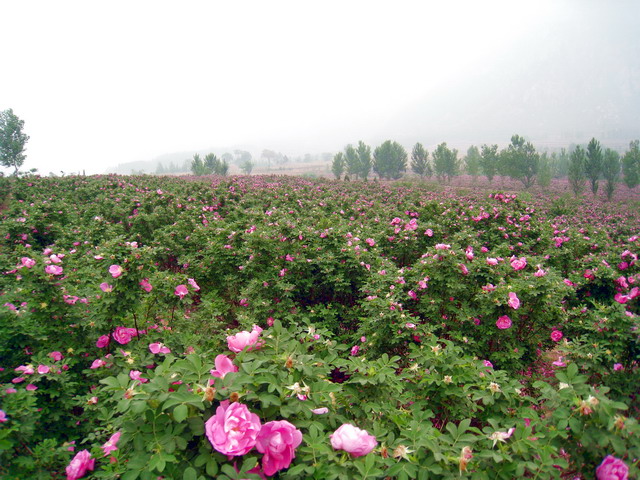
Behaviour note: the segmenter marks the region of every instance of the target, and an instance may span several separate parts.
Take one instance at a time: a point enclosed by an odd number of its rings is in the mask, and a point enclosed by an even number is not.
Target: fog
[[[526,137],[541,149],[552,149],[597,138],[606,146],[622,149],[640,134],[640,36],[637,32],[640,1],[445,2],[303,1],[186,2],[150,1],[123,2],[37,1],[1,3],[3,67],[0,77],[0,110],[11,108],[24,122],[29,139],[23,169],[37,168],[41,174],[67,172],[101,173],[120,163],[149,160],[178,152],[250,150],[257,157],[264,148],[290,155],[339,151],[346,144],[362,140],[374,146],[389,138],[410,147],[418,140],[429,147],[444,141],[459,148],[486,143],[506,144],[514,132]]]

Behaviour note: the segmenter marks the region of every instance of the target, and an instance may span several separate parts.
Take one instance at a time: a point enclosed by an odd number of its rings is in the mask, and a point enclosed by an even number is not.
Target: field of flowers
[[[518,192],[508,180],[480,187],[469,181],[446,187],[418,182],[344,182],[293,177],[107,177],[15,178],[2,183],[0,242],[0,478],[245,479],[444,479],[451,478],[626,479],[640,475],[640,196],[620,185],[615,202],[569,196],[567,185],[556,181],[549,191]]]

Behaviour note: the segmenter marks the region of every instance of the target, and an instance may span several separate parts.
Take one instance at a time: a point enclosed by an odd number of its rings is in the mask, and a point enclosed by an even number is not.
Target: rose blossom
[[[508,297],[509,295],[508,305],[512,308],[517,310],[520,306],[520,301],[515,292],[509,292]]]
[[[559,341],[563,338],[563,333],[560,331],[555,329],[551,332],[550,337],[554,342],[558,342]]]
[[[96,345],[98,348],[102,348],[106,347],[109,343],[110,341],[110,337],[107,335],[103,335],[99,337],[96,343]]]
[[[59,266],[55,265],[48,265],[45,269],[45,273],[53,275],[59,275],[63,273],[63,268]]]
[[[375,436],[370,435],[364,430],[358,428],[350,424],[344,424],[329,436],[332,447],[336,450],[343,450],[349,453],[355,457],[363,456],[369,453],[376,447],[377,443]]]
[[[515,258],[517,257],[512,257],[510,261],[511,265],[514,270],[520,270],[524,269],[527,265],[527,261],[525,257]]]
[[[284,419],[280,421],[272,421],[263,425],[258,435],[257,440],[256,447],[259,452],[264,454],[262,461],[262,465],[265,475],[270,476],[281,470],[289,467],[293,458],[295,458],[295,449],[301,444],[302,438],[302,433],[293,425]]]
[[[240,456],[246,454],[256,445],[257,437],[261,429],[260,418],[255,414],[250,412],[246,405],[237,402],[230,404],[228,400],[224,400],[216,410],[216,414],[207,420],[205,424],[205,429],[206,435],[215,450],[223,454],[233,456]]]
[[[134,328],[130,328],[118,326],[115,330],[112,335],[115,340],[122,345],[128,344],[131,340],[133,336],[137,336],[137,330]]]
[[[216,355],[215,361],[215,365],[216,369],[210,371],[211,375],[218,378],[224,378],[227,373],[238,372],[238,367],[233,364],[231,359],[224,354]]]
[[[259,336],[263,329],[254,324],[251,332],[243,331],[231,336],[227,337],[228,348],[233,352],[238,353],[248,347],[248,350],[259,349],[262,344],[259,340]]]
[[[170,349],[162,344],[163,343],[153,343],[149,344],[149,350],[154,354],[162,353],[165,354],[171,353]]]
[[[117,278],[122,275],[123,271],[122,267],[118,265],[111,265],[108,270],[110,274],[111,274],[113,278]]]
[[[89,451],[85,449],[77,453],[66,468],[67,480],[75,480],[79,479],[85,475],[88,470],[94,470],[95,459],[92,459]]]
[[[186,286],[182,284],[179,284],[175,289],[174,294],[180,297],[180,299],[181,299],[188,294],[188,290]]]
[[[627,480],[628,476],[628,467],[623,461],[609,454],[596,469],[596,478],[599,480]]]
[[[104,453],[103,457],[104,456],[107,456],[113,451],[117,450],[117,446],[116,446],[120,438],[121,434],[121,432],[115,432],[109,439],[105,444],[101,447]]]
[[[512,326],[512,322],[510,318],[506,315],[499,317],[496,323],[497,328],[502,329],[507,329],[511,327]]]

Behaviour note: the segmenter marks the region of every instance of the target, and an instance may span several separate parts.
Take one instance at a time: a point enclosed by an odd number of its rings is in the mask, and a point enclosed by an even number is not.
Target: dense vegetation
[[[127,177],[3,178],[3,217],[0,226],[0,477],[5,478],[64,478],[138,478],[351,478],[595,478],[621,478],[626,468],[631,479],[639,474],[640,308],[640,198],[622,185],[607,203],[598,195],[575,199],[567,182],[550,182],[547,191],[516,192],[517,183],[497,177],[491,189],[444,187],[427,183],[342,182],[283,177]],[[372,152],[361,145],[342,155],[357,157],[380,175],[394,179],[394,173],[376,167],[376,159],[402,157],[392,142]],[[425,168],[425,151],[413,151],[412,162]],[[477,161],[496,152],[489,147],[477,152]],[[445,144],[438,155],[449,156]]]

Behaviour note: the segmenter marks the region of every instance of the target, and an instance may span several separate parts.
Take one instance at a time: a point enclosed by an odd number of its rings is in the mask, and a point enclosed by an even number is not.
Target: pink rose
[[[329,411],[327,407],[321,407],[319,408],[313,409],[311,410],[313,414],[320,415],[325,414],[329,412]]]
[[[121,434],[121,432],[115,432],[109,439],[105,444],[101,447],[104,453],[103,457],[104,456],[107,456],[113,451],[117,450],[117,446],[116,446],[120,438]]]
[[[150,292],[153,288],[153,287],[149,282],[147,278],[145,278],[139,282],[139,284],[146,292]]]
[[[191,286],[195,291],[199,291],[200,289],[199,285],[197,283],[193,278],[189,278],[188,281],[189,285],[191,285]]]
[[[77,453],[66,468],[67,480],[75,480],[79,479],[85,475],[88,470],[94,470],[95,459],[92,459],[89,451],[85,449]]]
[[[104,360],[100,359],[95,359],[92,363],[90,367],[90,369],[97,369],[101,367],[106,365],[106,363]]]
[[[232,336],[227,336],[227,342],[229,350],[236,353],[243,351],[247,346],[249,350],[258,349],[262,344],[259,340],[259,336],[262,331],[261,327],[254,325],[251,332],[242,331]]]
[[[551,332],[550,337],[554,342],[558,342],[559,341],[563,338],[563,333],[560,331],[555,329]]]
[[[336,450],[343,450],[355,457],[364,456],[373,450],[377,444],[377,439],[364,430],[362,430],[350,424],[344,424],[329,436],[332,447]]]
[[[506,315],[499,317],[496,323],[497,328],[502,329],[507,329],[511,327],[512,326],[512,322],[510,318]]]
[[[0,423],[3,423],[7,421],[6,413],[2,410],[0,410]]]
[[[137,335],[137,331],[135,328],[117,327],[112,335],[115,340],[122,345],[125,345],[129,343],[133,337]]]
[[[161,343],[153,343],[149,345],[149,349],[151,353],[156,354],[160,353],[167,354],[171,352],[169,348],[165,346]]]
[[[230,404],[228,400],[224,400],[216,410],[216,414],[207,420],[205,424],[205,430],[207,437],[215,450],[223,454],[233,456],[240,456],[249,452],[256,444],[258,435],[261,429],[261,425],[258,415],[250,412],[246,405],[237,402]]]
[[[117,278],[122,275],[123,271],[122,267],[118,265],[111,265],[108,270],[110,274],[111,274],[113,278]]]
[[[49,266],[45,267],[45,271],[47,274],[54,275],[61,275],[63,272],[63,268],[59,266],[55,265],[47,265]]]
[[[107,335],[103,335],[99,337],[96,343],[96,345],[98,348],[102,348],[106,347],[109,343],[110,341],[110,337]]]
[[[494,266],[498,264],[498,260],[496,258],[488,257],[486,260],[487,264],[490,266]]]
[[[238,367],[234,365],[231,359],[224,354],[216,355],[215,361],[215,365],[216,369],[210,371],[211,375],[218,378],[224,378],[227,373],[238,372]]]
[[[628,480],[628,467],[623,461],[608,454],[596,469],[596,478],[599,480]]]
[[[37,369],[37,372],[40,374],[45,374],[49,373],[50,369],[50,367],[42,364],[40,364]]]
[[[520,270],[524,269],[527,265],[527,261],[525,257],[515,258],[517,257],[512,257],[510,261],[511,265],[514,270]]]
[[[49,357],[53,359],[55,361],[59,361],[63,359],[64,357],[61,352],[57,351],[54,351],[49,353]]]
[[[103,292],[108,293],[112,291],[113,290],[113,286],[105,282],[104,282],[100,284],[100,288]]]
[[[186,286],[182,284],[180,285],[178,285],[175,289],[174,294],[180,297],[180,299],[181,299],[188,294],[188,290]]]
[[[520,306],[520,301],[515,292],[509,292],[508,297],[509,295],[508,305],[512,308],[517,310]]]
[[[621,363],[615,363],[613,366],[613,370],[615,371],[619,371],[623,370],[624,367],[623,366]]]
[[[36,264],[36,261],[28,257],[22,257],[21,260],[21,267],[26,267],[30,269],[31,268]]]
[[[281,470],[289,467],[293,458],[295,458],[295,449],[301,444],[302,438],[302,433],[293,425],[284,419],[280,421],[272,421],[263,425],[258,435],[257,440],[256,447],[259,452],[264,454],[262,461],[262,465],[265,475],[270,476]]]

